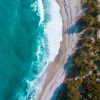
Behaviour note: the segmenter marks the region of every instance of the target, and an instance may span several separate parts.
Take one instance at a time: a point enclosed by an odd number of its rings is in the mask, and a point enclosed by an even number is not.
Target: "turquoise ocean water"
[[[55,57],[59,50],[60,43],[62,35],[62,20],[59,12],[59,8],[55,0],[0,0],[0,100],[36,100],[36,95],[37,93],[40,89],[42,85],[45,78],[45,77],[38,78],[40,77],[49,62],[54,60]]]
[[[47,21],[48,20],[44,20],[44,22],[40,23],[39,23],[41,19],[41,16],[39,11],[38,2],[37,0],[0,0],[0,100],[27,100],[31,99],[32,96],[33,100],[36,92],[36,86],[34,86],[35,84],[32,85],[32,88],[31,85],[31,81],[35,82],[34,81],[42,71],[46,65],[47,64],[48,56],[48,43],[46,34],[44,32],[44,28]]]

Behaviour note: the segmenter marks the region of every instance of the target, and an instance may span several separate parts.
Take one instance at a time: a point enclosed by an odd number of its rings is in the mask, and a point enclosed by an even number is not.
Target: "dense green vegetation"
[[[100,13],[99,9],[97,5],[98,5],[98,1],[96,0],[88,0],[81,6],[84,8],[88,8],[85,15],[83,15],[79,22],[84,29],[85,27],[85,31],[83,35],[81,35],[79,42],[77,46],[78,49],[77,50],[73,57],[74,58],[73,63],[69,77],[66,78],[64,82],[65,86],[65,88],[63,91],[62,90],[58,96],[58,100],[100,100],[100,71],[99,73],[100,67],[99,69],[100,63],[100,39],[97,38],[97,31],[99,27],[100,29],[100,23],[97,22],[97,15],[100,14]],[[70,80],[67,79],[69,78]]]

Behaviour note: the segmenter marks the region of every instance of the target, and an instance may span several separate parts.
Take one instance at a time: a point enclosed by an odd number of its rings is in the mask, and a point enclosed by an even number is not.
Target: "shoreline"
[[[46,97],[46,100],[50,100],[54,93],[58,86],[59,87],[61,84],[61,82],[62,84],[65,78],[66,74],[64,67],[65,63],[66,63],[68,58],[70,58],[68,57],[76,51],[72,49],[74,48],[75,49],[76,42],[78,41],[78,36],[75,34],[71,35],[73,34],[65,34],[66,29],[71,25],[69,20],[68,19],[69,16],[66,14],[66,9],[68,9],[64,7],[68,7],[63,4],[65,3],[61,1],[63,0],[56,0],[56,1],[60,7],[60,13],[62,17],[63,26],[62,29],[62,41],[60,42],[60,46],[58,54],[55,58],[55,60],[48,65],[46,69],[47,73],[47,76],[44,84],[43,85],[41,92],[37,95],[37,100],[45,100]],[[77,1],[75,0],[74,0],[75,2]],[[64,0],[67,1],[69,0]]]
[[[58,71],[60,66],[64,66],[65,60],[65,56],[63,55],[66,55],[65,52],[67,50],[61,48],[65,48],[66,47],[66,43],[65,45],[66,41],[65,37],[66,38],[64,35],[64,28],[63,30],[64,25],[64,24],[63,24],[62,29],[62,41],[60,42],[60,46],[59,50],[58,55],[57,54],[53,62],[49,63],[49,65],[47,67],[45,73],[46,71],[47,75],[44,83],[40,92],[37,96],[37,100],[45,100],[41,98],[43,98],[42,94],[43,96],[44,94],[44,93],[48,85],[50,85],[51,82],[50,82],[54,77],[58,68]],[[56,1],[58,4],[58,6],[60,2],[57,0]],[[61,10],[61,6],[60,9],[60,15],[62,13]],[[63,23],[64,23],[63,20],[62,18],[62,24]],[[62,58],[61,56],[63,56],[63,58],[63,60],[61,58]],[[61,65],[62,62],[63,61],[63,65],[62,63]],[[41,78],[43,76],[42,74]],[[62,15],[60,16],[62,17]],[[60,60],[60,64],[59,62]],[[52,70],[53,68],[53,72]],[[62,51],[63,50],[65,51]],[[65,76],[64,77],[65,79]],[[63,83],[63,80],[62,81]]]

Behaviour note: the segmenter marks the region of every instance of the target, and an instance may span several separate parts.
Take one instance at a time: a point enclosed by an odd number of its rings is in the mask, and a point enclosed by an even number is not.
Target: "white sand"
[[[77,34],[80,34],[75,32],[75,31],[77,27],[76,25],[74,30],[74,27],[68,35],[68,33],[67,29],[73,25],[74,24],[75,24],[76,19],[79,17],[81,12],[80,11],[80,0],[57,0],[57,2],[58,2],[61,9],[61,13],[63,22],[63,33],[62,35],[63,39],[60,45],[60,47],[58,55],[57,55],[55,60],[53,61],[55,62],[50,63],[47,69],[48,73],[46,80],[46,81],[41,92],[38,96],[37,100],[50,100],[52,97],[56,88],[60,86],[61,82],[62,84],[64,80],[66,74],[64,70],[64,64],[69,61],[66,59],[70,58],[68,57],[75,52],[76,48],[76,44],[78,40],[78,38],[79,38]],[[70,63],[69,63],[67,67],[71,66],[70,65]]]

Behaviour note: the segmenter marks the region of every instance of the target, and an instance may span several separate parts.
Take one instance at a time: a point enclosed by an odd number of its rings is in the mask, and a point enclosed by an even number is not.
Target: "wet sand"
[[[62,38],[63,38],[61,44],[60,42],[60,47],[59,52],[54,61],[50,63],[46,70],[47,72],[47,77],[44,85],[43,86],[42,90],[39,94],[37,100],[51,100],[52,97],[57,87],[59,87],[63,82],[66,75],[66,72],[64,68],[65,64],[66,63],[68,62],[68,58],[75,52],[76,48],[76,44],[79,38],[79,35],[77,33],[77,26],[73,27],[72,26],[75,24],[76,20],[80,15],[80,0],[57,0],[58,3],[60,7],[60,11],[62,18],[63,23]],[[70,28],[71,27],[73,28],[71,30],[71,31],[66,30]],[[70,67],[70,65],[67,65],[67,67]]]

